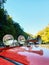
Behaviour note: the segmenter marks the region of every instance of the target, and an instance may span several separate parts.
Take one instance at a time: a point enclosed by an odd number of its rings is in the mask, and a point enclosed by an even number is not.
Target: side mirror
[[[25,37],[22,35],[21,34],[18,38],[18,42],[20,46],[23,46],[25,43]]]
[[[12,35],[8,34],[3,37],[3,42],[5,46],[9,46],[13,44],[14,38]]]

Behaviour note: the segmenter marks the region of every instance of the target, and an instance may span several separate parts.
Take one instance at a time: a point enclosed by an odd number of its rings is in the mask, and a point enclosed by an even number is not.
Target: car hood
[[[4,57],[9,59],[12,60],[19,62],[25,65],[44,65],[42,64],[47,65],[49,65],[49,54],[48,56],[49,50],[42,48],[39,49],[30,47],[13,47],[9,48],[1,48],[0,50],[3,50],[1,51],[0,52],[0,58],[2,58],[2,61]],[[8,62],[12,64],[8,64],[11,65],[13,64],[11,62]],[[5,59],[4,60],[5,62]],[[7,60],[6,61],[7,63]]]

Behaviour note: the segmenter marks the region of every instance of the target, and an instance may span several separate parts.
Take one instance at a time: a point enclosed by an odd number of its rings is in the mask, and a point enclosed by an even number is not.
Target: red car
[[[0,65],[6,65],[4,64],[9,65],[49,65],[49,50],[38,47],[34,47],[37,45],[26,46],[22,46],[22,43],[21,46],[17,46],[11,47],[9,46],[13,45],[14,38],[12,37],[14,36],[9,35],[5,35],[3,38],[3,43],[4,43],[3,47],[0,47]],[[30,41],[33,42],[33,40],[29,40],[29,41],[27,39],[27,42],[30,42]],[[22,38],[24,39],[23,35]],[[4,46],[5,44],[5,48]],[[21,37],[20,36],[20,38],[21,38]]]
[[[38,48],[36,48],[29,46],[31,47],[23,46],[19,46],[17,47],[10,47],[0,48],[0,65],[6,65],[4,64],[9,65],[49,65],[49,50],[43,49],[39,49],[38,51]]]

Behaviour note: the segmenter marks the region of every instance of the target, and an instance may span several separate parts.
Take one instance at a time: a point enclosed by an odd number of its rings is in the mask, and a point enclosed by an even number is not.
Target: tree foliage
[[[37,35],[40,35],[42,39],[43,43],[49,43],[49,25],[46,27],[41,31],[39,31]]]
[[[21,35],[25,36],[26,40],[28,36],[29,35],[25,32],[24,31],[19,24],[20,23],[18,23],[14,21],[13,20],[4,8],[4,4],[6,1],[7,0],[2,0],[2,2],[0,2],[0,41],[2,41],[3,36],[7,34],[9,34],[13,35],[16,40],[20,34]],[[2,6],[3,4],[3,8]]]
[[[19,35],[24,35],[26,39],[28,35],[25,31],[24,33],[24,31],[18,23],[14,21],[13,20],[8,14],[7,11],[6,12],[3,8],[1,9],[0,10],[0,40],[2,41],[3,36],[6,34],[12,34],[13,35],[15,39],[17,39]]]

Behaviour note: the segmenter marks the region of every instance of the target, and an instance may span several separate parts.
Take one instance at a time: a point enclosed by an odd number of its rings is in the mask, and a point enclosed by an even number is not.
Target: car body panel
[[[9,65],[15,65],[13,63],[6,60],[0,57],[0,65],[6,65],[4,64]]]
[[[24,46],[20,47],[10,47],[4,48],[0,48],[1,52],[0,50],[0,56],[2,56],[10,59],[21,63],[25,65],[44,65],[42,64],[47,65],[49,65],[49,55],[46,53],[49,53],[49,50],[45,50],[48,52],[45,53],[45,51],[43,48],[38,50],[33,49],[33,47],[28,47],[26,46],[22,47]],[[1,64],[0,63],[0,65],[1,65]],[[12,64],[11,63],[11,65],[12,65]]]

